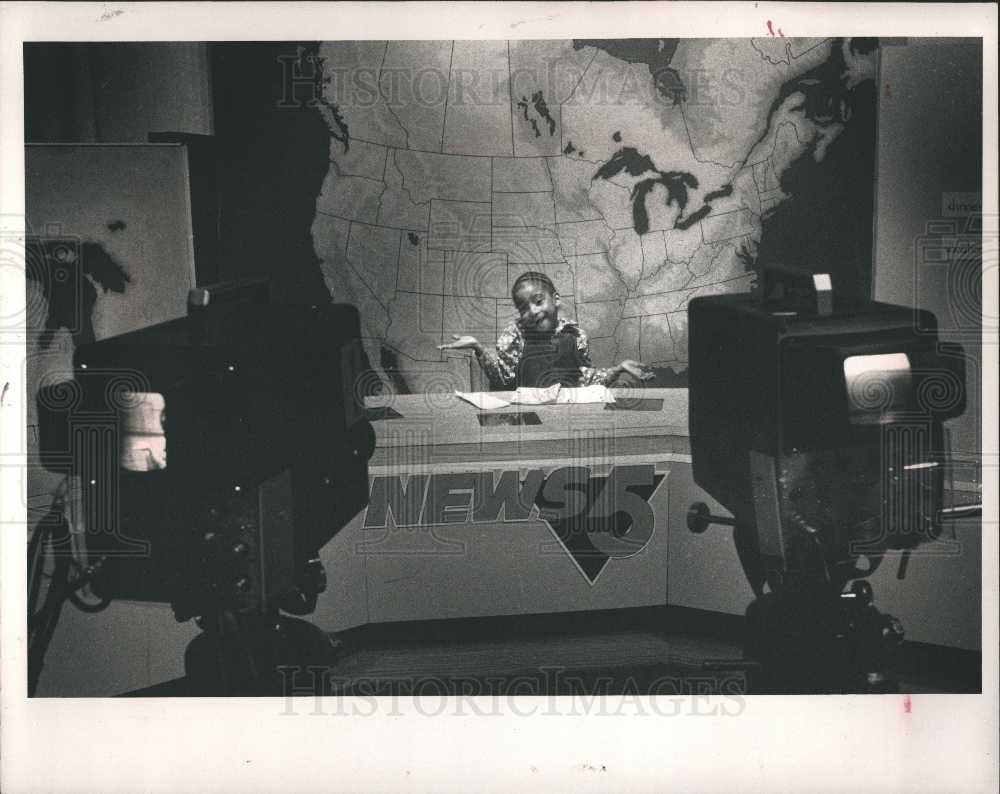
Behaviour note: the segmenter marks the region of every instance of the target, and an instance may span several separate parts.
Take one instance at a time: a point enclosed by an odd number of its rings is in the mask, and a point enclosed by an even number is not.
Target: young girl
[[[576,323],[559,317],[560,297],[551,279],[541,272],[526,272],[515,280],[511,293],[519,318],[505,327],[497,340],[495,351],[489,350],[473,336],[454,336],[454,342],[441,345],[437,349],[473,349],[494,390],[512,389],[518,386],[547,386],[558,381],[567,386],[608,385],[625,372],[642,381],[653,377],[651,369],[640,362],[628,359],[611,368],[594,368],[591,362],[587,335]]]

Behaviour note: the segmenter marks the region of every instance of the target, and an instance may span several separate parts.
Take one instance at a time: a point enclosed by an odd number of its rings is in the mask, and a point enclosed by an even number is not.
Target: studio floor
[[[431,621],[363,626],[337,635],[337,659],[319,674],[296,674],[295,694],[402,696],[613,695],[735,695],[752,694],[745,669],[741,669],[743,618],[681,608],[651,608],[603,612]],[[905,642],[887,671],[901,693],[975,693],[981,689],[981,653]],[[137,696],[185,696],[184,681],[175,681],[130,694]]]

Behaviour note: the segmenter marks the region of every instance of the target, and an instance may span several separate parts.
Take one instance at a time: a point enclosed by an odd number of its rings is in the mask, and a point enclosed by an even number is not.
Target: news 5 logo
[[[429,527],[454,524],[543,521],[589,583],[594,584],[610,559],[631,557],[645,549],[654,534],[655,520],[650,500],[664,479],[651,464],[614,466],[606,475],[594,475],[588,466],[565,466],[546,473],[541,469],[531,469],[522,476],[519,470],[373,476],[370,497],[362,526],[366,530],[387,528],[390,514],[396,528]]]

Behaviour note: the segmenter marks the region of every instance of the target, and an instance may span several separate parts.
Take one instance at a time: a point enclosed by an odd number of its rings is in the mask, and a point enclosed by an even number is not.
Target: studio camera
[[[268,694],[276,691],[279,665],[328,661],[329,640],[310,624],[287,616],[311,613],[326,581],[317,551],[367,503],[367,462],[374,447],[374,435],[354,387],[368,367],[360,342],[360,321],[355,307],[331,304],[304,306],[271,304],[265,281],[248,281],[191,290],[186,317],[78,347],[74,357],[74,383],[59,385],[71,397],[58,401],[40,399],[43,461],[76,481],[85,536],[85,563],[69,590],[87,589],[98,605],[117,599],[170,603],[179,622],[194,618],[204,631],[188,648],[185,663],[190,694]]]
[[[935,317],[929,312],[860,299],[842,299],[832,293],[829,276],[773,267],[765,271],[756,293],[695,298],[689,305],[690,387],[690,434],[695,482],[733,514],[733,518],[712,516],[703,502],[690,507],[688,528],[700,533],[713,523],[732,525],[738,556],[756,598],[747,610],[745,654],[753,690],[769,692],[858,692],[892,690],[886,662],[904,637],[900,622],[876,609],[869,577],[889,550],[909,550],[938,538],[949,513],[944,507],[946,448],[943,422],[964,412],[966,397],[962,348],[939,341]]]

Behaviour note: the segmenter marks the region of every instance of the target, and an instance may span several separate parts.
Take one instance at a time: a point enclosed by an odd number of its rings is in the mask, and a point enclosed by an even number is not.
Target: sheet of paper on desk
[[[466,393],[455,390],[455,395],[482,410],[487,410],[509,406],[510,402],[501,399],[487,393],[479,392]]]
[[[615,402],[615,398],[611,391],[604,385],[593,385],[584,387],[562,389],[558,395],[557,404],[582,404],[595,403],[606,404]]]

